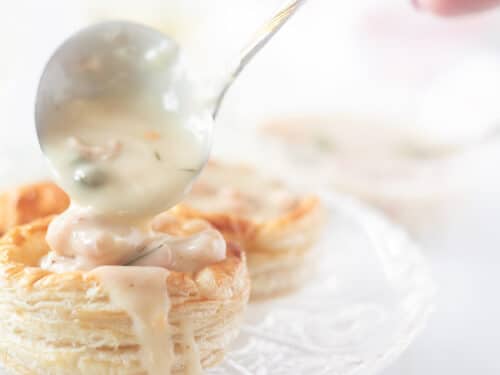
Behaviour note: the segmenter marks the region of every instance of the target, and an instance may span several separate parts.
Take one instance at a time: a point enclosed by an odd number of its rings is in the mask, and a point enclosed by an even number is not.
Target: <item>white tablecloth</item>
[[[425,252],[432,266],[439,290],[436,309],[426,329],[395,364],[383,372],[383,375],[468,375],[472,374],[495,375],[500,373],[500,363],[498,343],[500,339],[500,302],[498,289],[500,284],[500,185],[498,181],[498,164],[500,160],[500,147],[484,154],[484,162],[476,165],[476,172],[463,171],[477,178],[476,193],[456,211],[453,221],[446,229],[436,234],[434,239],[426,241]]]

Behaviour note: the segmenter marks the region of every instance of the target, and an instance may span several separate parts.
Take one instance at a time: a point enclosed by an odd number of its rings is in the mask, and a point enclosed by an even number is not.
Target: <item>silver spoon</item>
[[[161,68],[161,64],[168,65],[170,56],[179,48],[176,43],[167,36],[154,29],[130,22],[120,21],[112,21],[91,26],[82,30],[64,42],[56,51],[45,67],[40,81],[36,98],[35,119],[37,133],[40,145],[43,151],[43,136],[57,117],[61,107],[66,101],[92,98],[103,92],[111,93],[125,90],[146,85],[149,91],[156,95],[164,95],[171,85]],[[294,0],[285,2],[269,21],[265,23],[241,52],[235,64],[228,73],[215,96],[212,114],[216,117],[227,91],[245,67],[306,0]],[[151,56],[155,57],[158,69],[147,69]],[[211,137],[211,128],[205,132],[207,137]]]

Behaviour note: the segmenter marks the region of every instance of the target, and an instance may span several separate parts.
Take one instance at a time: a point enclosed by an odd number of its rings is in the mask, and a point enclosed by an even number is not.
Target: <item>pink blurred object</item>
[[[412,2],[416,8],[432,12],[433,13],[444,16],[459,15],[480,11],[486,10],[500,5],[500,0],[412,0]]]

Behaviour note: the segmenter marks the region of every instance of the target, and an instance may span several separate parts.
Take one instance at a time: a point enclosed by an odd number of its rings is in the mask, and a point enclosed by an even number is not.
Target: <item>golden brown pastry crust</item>
[[[26,225],[13,228],[0,241],[0,329],[2,333],[0,340],[0,361],[16,374],[104,374],[144,374],[139,361],[137,340],[132,331],[131,320],[125,312],[112,306],[106,293],[94,275],[80,271],[56,274],[38,267],[39,261],[49,250],[44,238],[51,216]],[[225,260],[193,273],[171,272],[167,280],[167,286],[172,306],[169,317],[175,351],[173,374],[182,374],[185,363],[185,356],[181,326],[187,323],[192,324],[203,367],[208,367],[221,361],[228,343],[235,338],[249,294],[249,282],[244,254],[235,246],[229,244]]]
[[[28,223],[39,218],[63,212],[69,205],[69,198],[66,193],[53,183],[49,182],[40,182],[29,184],[18,187],[0,194],[0,234],[4,233],[9,229],[17,225]]]
[[[196,208],[196,194],[206,194],[196,184],[188,199],[171,210],[174,215],[184,218],[191,219],[200,218],[209,222],[225,236],[226,240],[239,243],[247,254],[248,266],[252,282],[252,298],[263,298],[282,294],[297,288],[307,280],[312,270],[312,258],[311,251],[317,241],[325,222],[325,212],[319,198],[313,195],[303,196],[292,194],[294,198],[292,203],[285,206],[281,209],[273,210],[271,215],[260,217],[241,212],[230,210],[221,210],[215,203],[212,210]],[[211,174],[213,169],[228,170],[225,174],[231,176],[220,183],[219,188],[234,187],[232,183],[238,176],[230,172],[239,169],[247,175],[252,174],[255,179],[266,179],[248,166],[229,165],[218,162],[211,161],[203,173]],[[198,185],[206,184],[202,174]],[[257,189],[254,193],[257,200],[260,193],[265,194]]]

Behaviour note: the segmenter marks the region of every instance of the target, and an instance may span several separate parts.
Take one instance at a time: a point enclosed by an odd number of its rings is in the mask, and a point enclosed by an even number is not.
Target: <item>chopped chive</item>
[[[198,171],[198,169],[192,168],[180,168],[179,171],[188,172],[193,173]]]
[[[164,242],[156,246],[151,249],[144,249],[144,252],[140,254],[134,258],[128,260],[125,264],[126,266],[131,265],[139,260],[144,258],[158,251],[159,250],[168,243],[168,241],[164,241]]]
[[[158,151],[154,151],[154,155],[157,160],[160,161],[161,161],[161,157]]]
[[[334,149],[334,145],[332,141],[324,136],[318,135],[314,140],[314,142],[316,146],[319,150],[324,152],[333,151]]]

